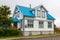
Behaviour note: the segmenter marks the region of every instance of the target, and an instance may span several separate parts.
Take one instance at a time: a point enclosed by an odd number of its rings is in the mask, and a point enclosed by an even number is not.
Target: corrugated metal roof
[[[22,6],[17,5],[16,7],[20,10],[18,11],[21,11],[24,16],[36,17],[35,16],[35,14],[30,11],[34,9],[32,8],[30,8]],[[47,19],[54,20],[56,19],[52,16],[47,12],[46,11],[47,15],[46,13],[47,17]],[[17,20],[16,18],[15,20]]]
[[[55,20],[56,19],[52,16],[47,12],[46,11],[47,19]]]
[[[12,19],[14,22],[18,22],[20,21],[16,18],[12,18]]]
[[[31,11],[30,12],[31,8],[29,8],[17,5],[16,7],[20,10],[18,11],[21,11],[24,16],[29,16],[34,17],[35,16]]]

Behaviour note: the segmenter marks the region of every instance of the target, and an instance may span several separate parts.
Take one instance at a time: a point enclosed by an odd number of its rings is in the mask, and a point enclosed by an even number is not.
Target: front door
[[[12,28],[17,29],[17,22],[14,22],[14,27]]]

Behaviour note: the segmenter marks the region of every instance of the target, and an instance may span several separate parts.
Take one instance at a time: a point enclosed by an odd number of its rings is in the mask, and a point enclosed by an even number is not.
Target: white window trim
[[[48,23],[48,28],[52,28],[52,24],[52,22],[50,21],[47,22],[51,22],[51,24]],[[50,24],[51,26],[49,27]]]
[[[25,28],[33,28],[34,26],[34,21],[35,20],[27,20],[27,24],[26,26],[25,24]],[[33,21],[33,22],[28,22],[29,21]],[[33,26],[28,26],[28,25],[32,25]]]
[[[45,28],[44,27],[44,21],[40,21],[38,22],[43,22],[43,24],[40,24],[39,23],[39,28]],[[41,27],[40,25],[41,25],[43,26]]]

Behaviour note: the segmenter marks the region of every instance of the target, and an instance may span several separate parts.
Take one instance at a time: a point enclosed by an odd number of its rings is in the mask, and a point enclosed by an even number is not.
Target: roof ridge
[[[26,8],[33,9],[25,6],[15,5],[18,6]]]

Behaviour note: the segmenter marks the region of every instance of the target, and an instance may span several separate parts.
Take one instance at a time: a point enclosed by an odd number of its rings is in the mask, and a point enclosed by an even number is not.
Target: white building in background
[[[48,11],[47,11],[43,5],[40,5],[33,8],[30,7],[30,8],[22,6],[17,5],[15,8],[14,15],[13,13],[13,18],[14,24],[13,22],[13,27],[17,29],[21,29],[22,32],[24,36],[34,35],[45,34],[54,34],[54,22],[55,18],[50,15]]]

